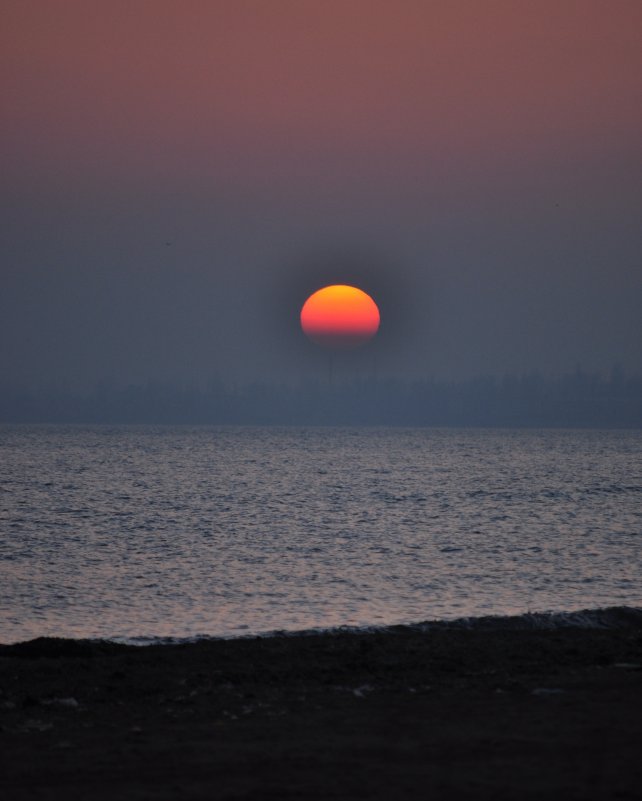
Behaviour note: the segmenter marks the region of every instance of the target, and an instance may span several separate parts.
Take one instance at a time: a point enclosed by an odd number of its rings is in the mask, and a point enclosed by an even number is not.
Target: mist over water
[[[0,643],[40,636],[107,637],[227,635],[345,625],[385,624],[475,615],[641,604],[642,432],[385,429],[6,426],[1,429],[0,506],[3,533],[0,543]]]

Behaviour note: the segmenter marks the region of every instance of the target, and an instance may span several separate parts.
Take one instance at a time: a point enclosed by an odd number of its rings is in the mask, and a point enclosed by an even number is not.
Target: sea
[[[356,428],[309,428],[16,425],[0,427],[0,643],[12,643],[39,637],[105,638],[135,643],[358,627],[362,628],[484,616],[642,606],[642,431]]]

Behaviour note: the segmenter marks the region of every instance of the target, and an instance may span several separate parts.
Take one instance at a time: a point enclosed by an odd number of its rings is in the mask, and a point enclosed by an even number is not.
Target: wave
[[[498,616],[466,617],[448,621],[429,621],[409,626],[409,628],[424,630],[439,629],[504,630],[552,630],[568,628],[599,629],[634,628],[642,627],[642,608],[622,606],[564,612],[530,612],[514,616]]]
[[[451,620],[428,620],[423,622],[376,626],[316,628],[292,631],[279,630],[224,636],[214,636],[205,634],[186,637],[167,637],[145,636],[75,639],[44,637],[9,645],[0,645],[0,656],[28,657],[93,656],[97,653],[115,646],[139,646],[182,645],[205,641],[213,641],[280,637],[287,638],[348,634],[391,633],[405,630],[425,632],[455,630],[488,631],[504,631],[580,629],[642,629],[642,608],[622,606],[564,612],[530,612],[513,616],[498,616],[464,617]]]

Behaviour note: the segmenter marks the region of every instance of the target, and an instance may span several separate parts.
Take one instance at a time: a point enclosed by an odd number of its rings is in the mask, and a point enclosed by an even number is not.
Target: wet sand
[[[436,628],[426,631],[400,627],[374,633],[338,633],[138,647],[80,641],[44,640],[0,648],[0,796],[9,801],[25,799],[323,799],[634,799],[642,796],[642,626],[638,615],[611,629],[522,629],[508,621],[487,629]]]

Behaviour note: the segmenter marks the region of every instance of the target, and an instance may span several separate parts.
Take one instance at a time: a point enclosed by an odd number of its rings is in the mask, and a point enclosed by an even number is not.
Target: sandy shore
[[[223,641],[140,648],[82,641],[44,640],[0,648],[0,796],[6,799],[280,799],[634,799],[642,795],[642,624],[634,616],[609,629],[564,628],[553,630],[523,629],[507,620],[499,626],[470,630],[444,627],[423,631],[400,627],[376,633],[345,633]]]

